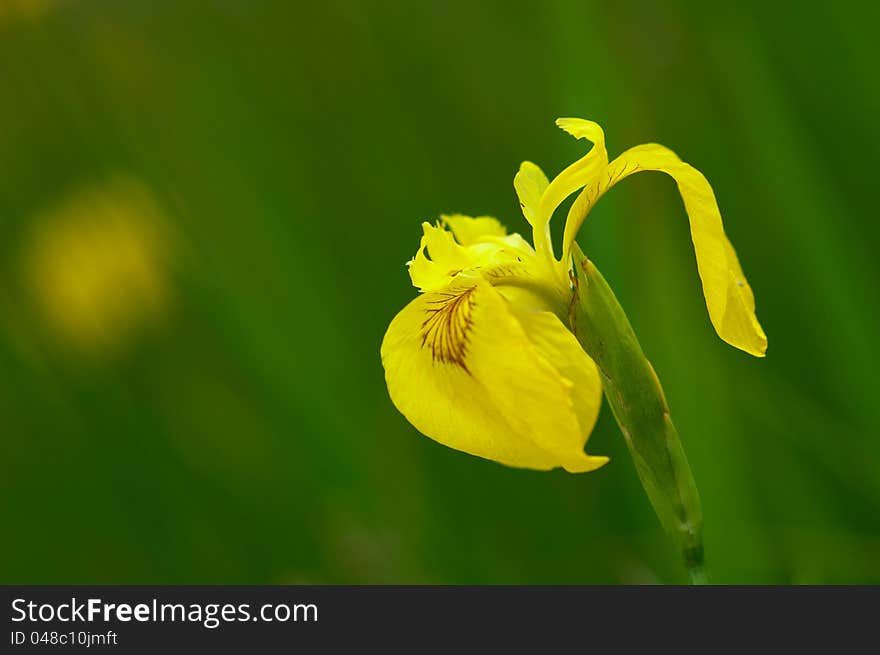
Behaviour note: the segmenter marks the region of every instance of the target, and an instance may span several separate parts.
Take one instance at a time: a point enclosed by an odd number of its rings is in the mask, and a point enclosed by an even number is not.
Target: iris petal
[[[708,181],[698,170],[680,160],[674,152],[658,144],[644,144],[627,150],[608,165],[581,193],[572,206],[565,229],[564,244],[564,256],[566,258],[577,232],[592,207],[607,190],[626,177],[640,171],[656,171],[665,173],[675,180],[689,219],[691,235],[710,320],[721,339],[737,348],[759,357],[766,353],[767,340],[755,314],[754,298],[734,250],[725,233],[715,195]]]
[[[578,139],[584,138],[594,144],[588,153],[583,157],[563,170],[548,186],[541,200],[540,213],[542,220],[549,221],[554,211],[567,197],[580,188],[592,181],[599,171],[605,167],[608,161],[603,130],[597,123],[581,119],[567,118],[561,118],[556,121],[559,127]]]
[[[535,315],[534,320],[518,318],[502,295],[486,281],[478,277],[469,284],[456,284],[443,291],[420,294],[394,318],[383,340],[381,352],[389,394],[396,407],[419,431],[446,446],[512,466],[544,470],[560,466],[571,472],[590,471],[604,464],[608,458],[588,456],[582,451],[599,406],[599,380],[595,367],[578,345],[579,359],[570,360],[573,337],[554,316]],[[562,368],[585,364],[574,380],[564,374]]]
[[[504,226],[495,218],[488,216],[472,217],[461,214],[453,214],[451,215],[441,215],[442,224],[450,228],[457,242],[464,246],[469,246],[488,238],[506,237],[507,232]]]
[[[533,263],[534,252],[526,241],[518,234],[507,235],[505,229],[496,219],[489,217],[472,218],[464,215],[442,216],[442,222],[452,228],[452,232],[426,222],[422,224],[423,234],[416,256],[407,264],[413,285],[423,292],[443,289],[464,272],[479,272],[494,279],[519,272]]]
[[[542,197],[550,183],[546,176],[539,166],[529,161],[523,161],[514,179],[514,186],[525,218],[533,228],[543,228],[543,221],[539,213]]]

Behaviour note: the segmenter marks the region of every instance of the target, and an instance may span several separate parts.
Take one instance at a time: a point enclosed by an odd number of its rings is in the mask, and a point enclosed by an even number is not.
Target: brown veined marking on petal
[[[482,275],[491,282],[494,282],[500,279],[514,275],[523,276],[527,275],[527,270],[518,263],[511,263],[509,264],[501,264],[490,267],[482,271]]]
[[[613,168],[610,164],[606,170],[607,176],[604,180],[600,178],[586,187],[584,195],[585,209],[590,209],[604,193],[622,179],[640,170],[641,166],[635,162],[631,162],[624,165]]]
[[[431,349],[433,362],[447,363],[457,365],[470,375],[465,359],[469,342],[469,333],[472,326],[472,312],[475,305],[473,294],[477,287],[473,286],[456,292],[434,292],[437,299],[428,301],[429,308],[425,310],[428,316],[421,325],[422,347]]]
[[[498,264],[484,268],[480,272],[483,278],[494,286],[505,283],[505,279],[516,278],[521,280],[533,278],[533,275],[527,266],[524,265],[521,257],[517,256],[517,261],[513,262]]]

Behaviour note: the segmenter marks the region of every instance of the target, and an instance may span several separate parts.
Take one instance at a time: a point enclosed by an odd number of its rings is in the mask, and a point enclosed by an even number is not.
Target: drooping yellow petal
[[[719,333],[725,341],[754,355],[760,357],[765,355],[767,347],[767,338],[755,314],[755,302],[753,292],[745,277],[732,244],[725,236],[725,250],[727,257],[729,279],[727,287],[728,297],[722,325],[722,329]],[[744,335],[743,341],[751,340],[753,350],[749,350],[732,342],[722,335]]]
[[[587,456],[582,449],[595,418],[595,384],[589,365],[570,379],[561,372],[562,366],[574,366],[577,359],[567,362],[572,353],[561,323],[553,325],[545,316],[536,316],[526,329],[499,292],[479,276],[466,281],[461,279],[444,291],[421,294],[394,318],[386,333],[381,350],[387,385],[393,403],[420,432],[447,446],[511,466],[545,470],[560,466],[574,473],[592,470],[607,462],[607,458]],[[534,330],[545,332],[535,337]]]
[[[722,340],[748,353],[760,357],[766,353],[767,340],[754,312],[754,297],[737,259],[735,252],[725,234],[719,209],[712,188],[704,176],[692,166],[681,161],[674,152],[658,144],[644,144],[627,150],[608,165],[591,184],[587,185],[571,207],[564,234],[564,260],[566,261],[575,237],[587,214],[599,198],[616,183],[634,173],[642,171],[659,171],[667,174],[675,180],[689,219],[691,235],[695,250],[698,269],[711,322]]]

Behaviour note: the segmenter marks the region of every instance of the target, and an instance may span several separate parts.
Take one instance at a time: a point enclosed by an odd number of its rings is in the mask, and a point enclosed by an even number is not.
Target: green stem
[[[686,561],[689,578],[692,585],[705,585],[709,584],[709,578],[705,567],[705,563],[701,560],[699,563]]]
[[[620,304],[595,266],[576,248],[574,255],[575,267],[575,291],[569,315],[571,329],[600,371],[605,395],[624,436],[643,486],[663,526],[676,541],[684,559],[692,584],[704,584],[708,582],[703,556],[702,517],[698,492],[656,373],[644,353]]]

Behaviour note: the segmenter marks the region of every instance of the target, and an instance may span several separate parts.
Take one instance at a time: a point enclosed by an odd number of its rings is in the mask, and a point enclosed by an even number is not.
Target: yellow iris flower
[[[703,175],[660,144],[645,144],[629,149],[609,163],[601,127],[590,120],[559,118],[557,125],[574,137],[594,144],[588,153],[550,181],[536,164],[524,162],[513,180],[523,213],[532,228],[534,247],[518,234],[510,234],[492,217],[443,216],[437,226],[424,222],[420,248],[408,265],[413,284],[421,293],[392,320],[380,348],[389,394],[396,407],[419,431],[446,446],[511,466],[543,470],[561,467],[570,472],[586,472],[604,465],[609,458],[585,454],[584,447],[598,415],[603,391],[599,371],[568,326],[569,306],[573,298],[571,275],[576,234],[593,205],[609,188],[631,174],[642,171],[663,171],[675,180],[687,211],[696,258],[710,320],[721,340],[760,358],[766,351],[767,340],[756,317],[753,295],[724,230],[714,193]],[[556,257],[550,236],[549,221],[560,203],[579,190],[566,221],[560,259]]]

